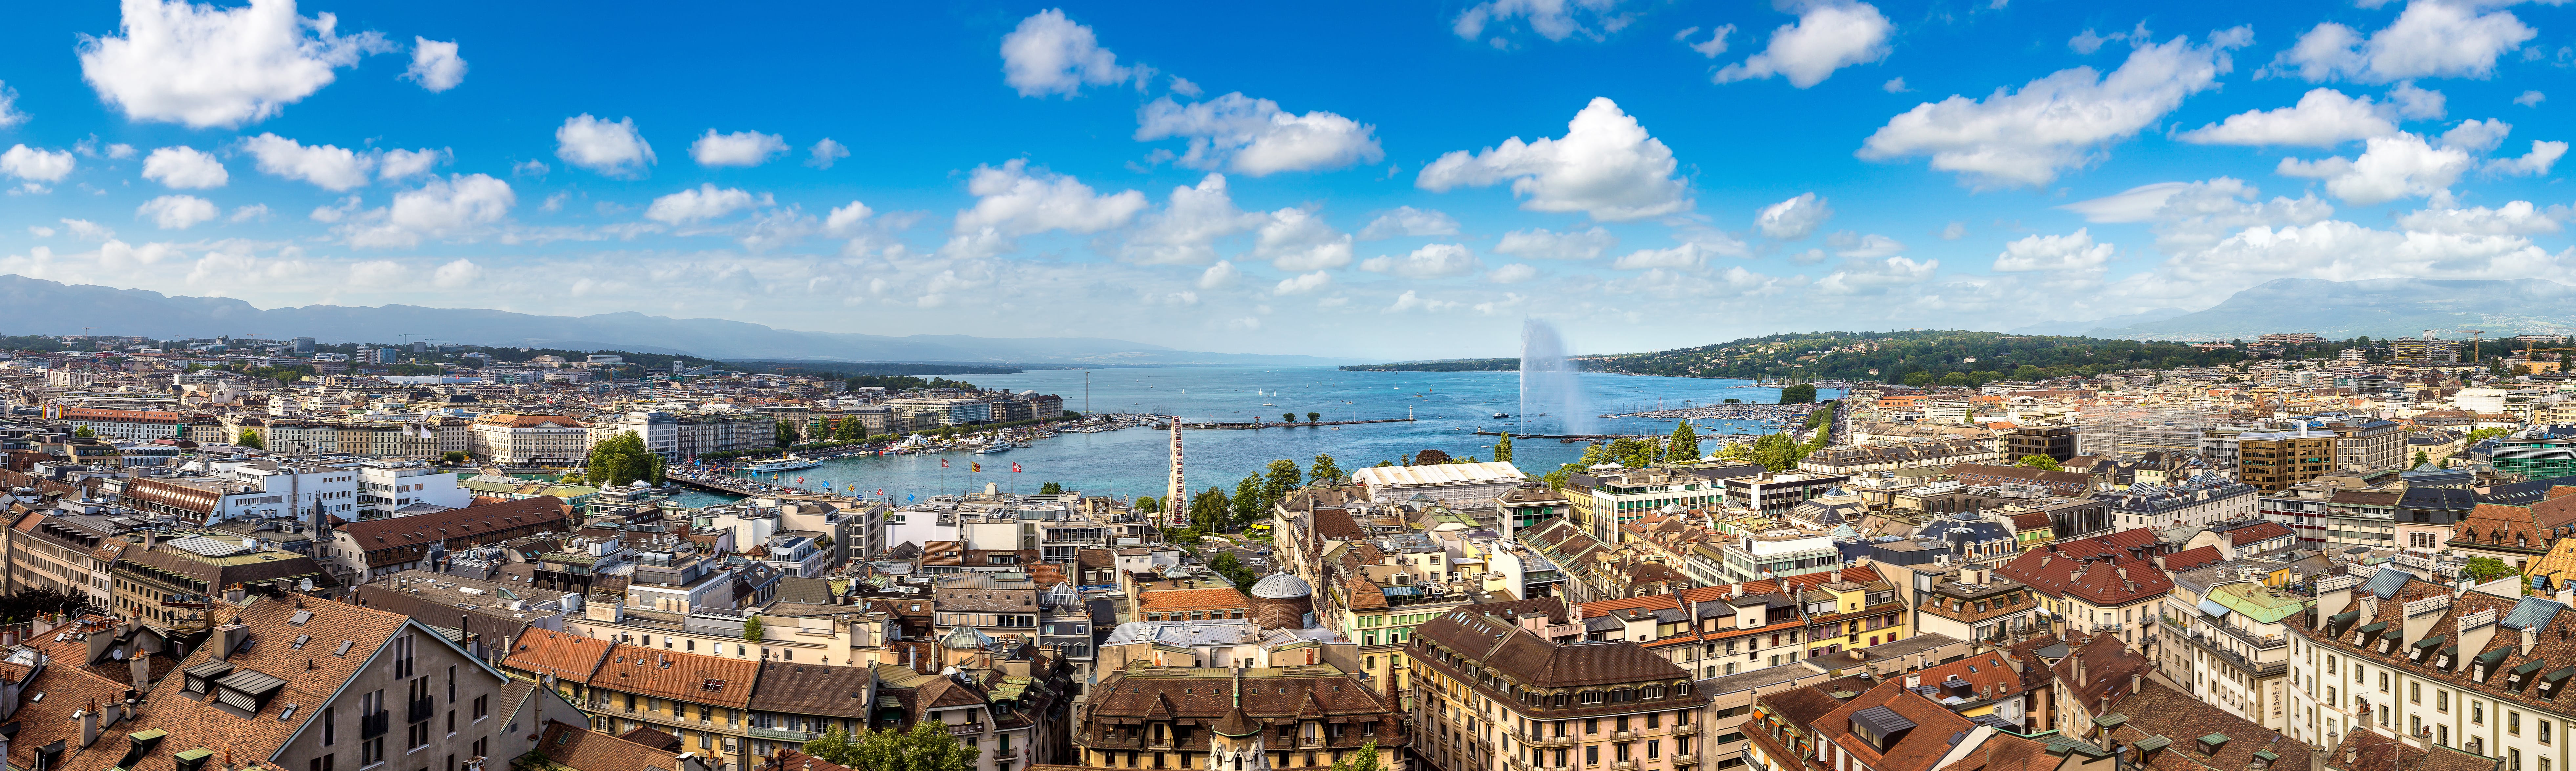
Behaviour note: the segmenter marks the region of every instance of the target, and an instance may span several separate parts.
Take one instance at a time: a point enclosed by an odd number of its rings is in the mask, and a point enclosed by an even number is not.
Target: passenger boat
[[[755,462],[744,467],[745,471],[753,473],[771,473],[798,470],[819,467],[824,461],[802,457],[791,453],[780,458],[766,461]]]

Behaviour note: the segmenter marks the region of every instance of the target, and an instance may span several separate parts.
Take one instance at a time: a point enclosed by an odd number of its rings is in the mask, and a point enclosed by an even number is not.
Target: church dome
[[[1301,599],[1311,596],[1311,586],[1304,580],[1288,573],[1276,573],[1260,580],[1252,586],[1250,592],[1252,596],[1265,599]]]

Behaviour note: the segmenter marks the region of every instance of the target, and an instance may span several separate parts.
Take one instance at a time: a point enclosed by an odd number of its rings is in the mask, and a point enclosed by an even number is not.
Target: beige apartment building
[[[494,413],[477,416],[469,428],[469,452],[478,459],[504,463],[536,463],[558,465],[572,465],[581,462],[588,450],[588,431],[575,416]]]
[[[1695,688],[1690,673],[1631,642],[1560,641],[1543,637],[1548,614],[1536,611],[1511,617],[1484,612],[1495,605],[1461,607],[1419,625],[1407,645],[1413,668],[1414,755],[1437,771],[1695,771],[1704,765],[1703,714],[1710,700]]]

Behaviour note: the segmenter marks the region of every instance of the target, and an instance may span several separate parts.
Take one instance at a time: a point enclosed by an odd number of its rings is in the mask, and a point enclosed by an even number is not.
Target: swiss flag
[[[1022,470],[1020,465],[1016,462],[1011,462],[1011,469],[1013,473],[1020,473]]]
[[[942,457],[941,462],[941,466],[944,470],[944,468],[949,468],[950,466],[948,459]]]

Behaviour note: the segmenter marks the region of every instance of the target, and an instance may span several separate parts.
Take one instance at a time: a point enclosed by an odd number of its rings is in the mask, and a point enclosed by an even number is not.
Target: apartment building
[[[469,452],[476,458],[494,462],[517,464],[577,465],[586,455],[589,446],[587,429],[573,416],[563,415],[492,413],[478,416],[469,427]]]
[[[51,589],[87,599],[90,607],[109,608],[113,591],[107,579],[111,568],[128,544],[122,536],[147,523],[116,514],[103,505],[95,503],[75,508],[31,511],[20,515],[6,534],[8,574],[7,591],[12,594],[29,589]]]
[[[258,432],[267,451],[284,455],[332,454],[435,459],[450,451],[470,451],[470,421],[452,417],[432,417],[417,421],[393,420],[357,420],[314,417],[287,417],[233,413],[223,417],[224,436],[237,437],[244,431]]]
[[[1105,676],[1076,710],[1072,761],[1089,768],[1144,769],[1264,769],[1323,768],[1347,762],[1365,746],[1374,744],[1379,767],[1388,771],[1411,771],[1415,754],[1424,749],[1406,729],[1405,714],[1398,700],[1371,687],[1366,679],[1328,664],[1238,667],[1157,667],[1138,661]]]
[[[2335,435],[2337,465],[2341,470],[2359,472],[2406,467],[2410,460],[2408,442],[2410,432],[2407,426],[2386,420],[2329,422],[2323,427]]]
[[[2300,625],[2314,600],[2285,588],[2295,576],[2291,564],[2257,559],[2240,559],[2174,574],[2174,587],[2157,612],[2166,644],[2151,658],[2159,670],[2193,696],[2274,732],[2289,729],[2289,628]]]
[[[48,408],[53,418],[66,421],[73,429],[89,429],[94,437],[112,440],[143,441],[184,436],[190,421],[189,417],[176,412],[59,406]]]
[[[1704,766],[1703,718],[1709,698],[1696,690],[1691,674],[1630,641],[1578,642],[1546,638],[1545,613],[1506,617],[1469,608],[1456,609],[1422,625],[1408,646],[1415,662],[1413,720],[1423,736],[1413,753],[1433,769],[1617,769],[1621,771],[1694,771]]]
[[[1913,573],[1914,614],[1910,625],[1914,634],[1935,634],[1963,640],[1997,640],[2041,626],[2036,596],[2029,588],[1986,567],[1969,566],[1943,572],[1919,571]]]
[[[316,558],[350,582],[365,583],[394,572],[411,569],[437,570],[452,550],[495,543],[545,532],[570,533],[576,524],[571,507],[552,497],[539,497],[408,516],[356,521],[338,528]]]
[[[532,630],[514,645],[501,667],[516,676],[528,678],[580,707],[592,729],[620,734],[645,727],[675,738],[702,755],[722,759],[727,768],[743,768],[755,759],[750,744],[748,712],[762,665],[758,660],[718,657],[663,650],[555,632]]]
[[[459,485],[458,472],[443,469],[415,460],[376,459],[359,463],[355,469],[358,479],[358,518],[373,518],[422,513],[436,509],[462,508],[472,504],[474,496]]]
[[[2569,641],[2576,614],[2550,598],[2498,596],[2426,582],[2403,570],[2356,568],[2352,574],[2318,582],[2316,611],[2291,630],[2292,737],[2316,743],[2338,734],[2370,733],[2415,747],[2457,749],[2504,768],[2566,769],[2576,711],[2563,702],[2571,673],[2553,662],[2576,660],[2576,644]]]
[[[1577,610],[1585,639],[1631,641],[1704,680],[1792,663],[1905,639],[1909,611],[1897,588],[1871,567],[1862,566],[1826,572],[1689,589],[1674,593],[1580,603]]]
[[[2220,477],[2213,472],[2204,471],[2197,475],[2165,485],[2142,482],[2130,485],[2126,491],[2118,493],[2097,493],[2096,497],[2105,501],[2118,527],[2158,530],[2206,525],[2255,517],[2258,513],[2260,494],[2254,486]]]
[[[213,598],[230,588],[260,586],[281,590],[327,591],[340,583],[313,558],[279,549],[263,538],[246,538],[221,531],[202,530],[148,531],[132,534],[137,543],[110,545],[117,558],[106,565],[111,598],[109,606],[124,617],[143,619],[159,628],[181,633],[202,633],[219,623]]]
[[[939,426],[968,425],[993,421],[992,400],[980,398],[936,397],[909,397],[888,399],[879,403],[892,409],[896,415],[928,415],[933,424]]]
[[[2278,492],[2339,469],[2342,458],[2336,437],[2329,433],[2314,433],[2304,429],[2297,431],[2273,432],[2246,432],[2238,436],[2238,480],[2267,493]]]

